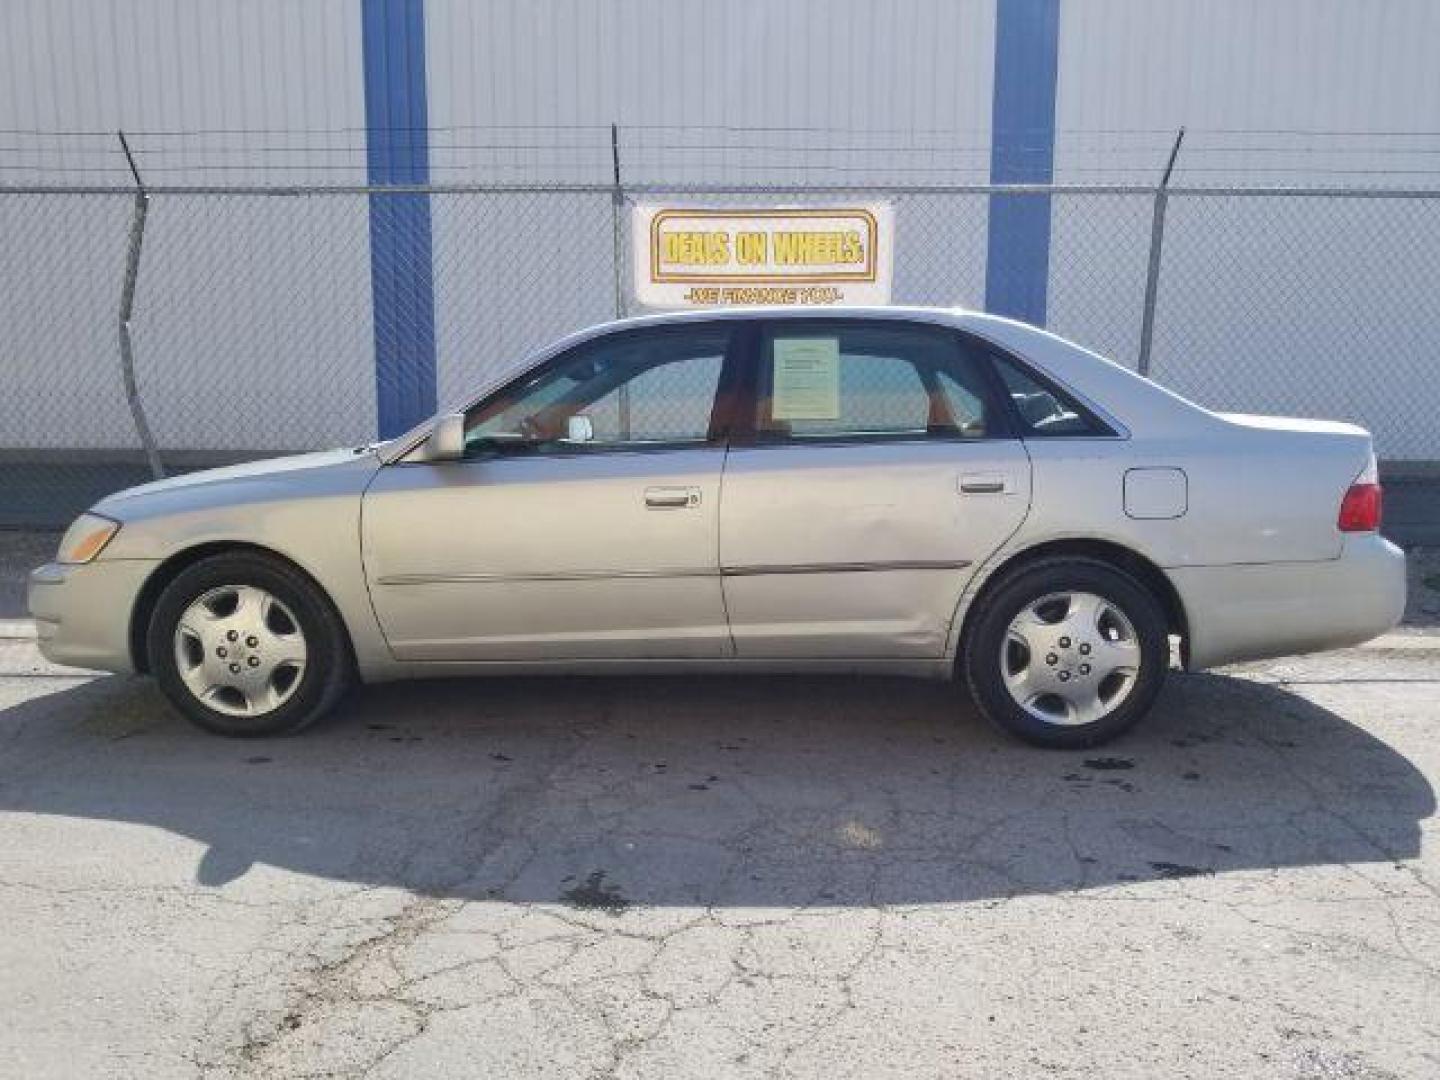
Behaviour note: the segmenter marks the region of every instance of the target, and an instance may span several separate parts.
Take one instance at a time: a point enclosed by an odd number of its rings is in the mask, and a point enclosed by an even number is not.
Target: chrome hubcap
[[[1062,592],[1046,595],[1024,607],[1010,623],[1000,657],[1005,685],[1014,700],[1032,717],[1053,725],[1080,725],[1098,721],[1118,708],[1132,690],[1139,674],[1141,657],[1139,641],[1129,618],[1112,602],[1089,592]]]
[[[185,685],[198,700],[216,711],[235,716],[265,715],[284,704],[296,691],[304,673],[307,649],[301,626],[289,608],[266,590],[253,586],[224,586],[207,591],[185,610],[175,630],[174,645],[177,668]]]

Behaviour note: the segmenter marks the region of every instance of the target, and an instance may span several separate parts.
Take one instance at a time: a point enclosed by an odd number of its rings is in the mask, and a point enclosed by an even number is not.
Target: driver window
[[[582,345],[555,364],[475,408],[467,420],[466,455],[507,449],[568,450],[625,448],[706,442],[729,336],[728,328],[684,328],[622,334]]]

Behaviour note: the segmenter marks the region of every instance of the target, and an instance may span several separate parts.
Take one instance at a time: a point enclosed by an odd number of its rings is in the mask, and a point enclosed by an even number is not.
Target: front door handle
[[[648,487],[644,491],[646,507],[650,509],[677,509],[698,506],[701,500],[700,488],[695,487]]]
[[[959,485],[961,493],[970,494],[1001,494],[1011,490],[1009,483],[1004,475],[993,473],[975,473],[961,475]]]

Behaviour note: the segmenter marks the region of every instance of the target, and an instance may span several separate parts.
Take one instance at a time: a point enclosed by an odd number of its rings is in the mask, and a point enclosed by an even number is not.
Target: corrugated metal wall
[[[1056,181],[1079,183],[1154,181],[1179,127],[1187,130],[1172,182],[1177,185],[1237,185],[1434,187],[1440,175],[1440,69],[1432,57],[1440,35],[1440,5],[1428,0],[1089,0],[1062,6],[1057,106]],[[1395,286],[1434,278],[1434,251],[1404,241],[1434,219],[1435,204],[1213,199],[1172,200],[1152,371],[1163,383],[1215,409],[1307,415],[1340,415],[1377,431],[1382,452],[1405,457],[1440,457],[1440,434],[1426,436],[1440,402],[1440,371],[1419,342],[1440,338],[1436,306],[1415,304],[1417,290]],[[1130,361],[1134,355],[1133,327],[1115,323],[1113,312],[1140,304],[1150,223],[1148,202],[1117,200],[1104,211],[1105,224],[1057,215],[1050,259],[1051,283],[1066,282],[1052,297],[1049,326]],[[1101,246],[1093,239],[1103,227],[1111,239]]]
[[[608,141],[602,132],[563,136],[553,128],[623,125],[632,178],[699,179],[831,175],[921,175],[983,180],[988,173],[996,0],[741,0],[720,6],[706,0],[541,0],[525,4],[427,0],[425,24],[434,179],[609,177]],[[1055,173],[1060,181],[1152,177],[1178,124],[1192,129],[1178,179],[1304,179],[1431,166],[1431,153],[1397,154],[1384,135],[1433,131],[1440,102],[1440,70],[1430,55],[1440,34],[1440,7],[1431,0],[1068,0],[1062,3]],[[365,176],[360,0],[279,0],[202,4],[181,0],[10,0],[0,12],[0,126],[7,130],[4,179],[125,179],[110,133],[119,126],[135,130],[146,172],[174,181],[357,180]]]
[[[937,167],[953,178],[982,179],[987,175],[995,11],[993,0],[796,0],[779,4],[770,0],[632,0],[611,5],[569,0],[480,5],[458,0],[428,0],[430,121],[439,132],[432,153],[436,179],[497,175],[609,181],[608,124],[620,124],[626,178],[638,182],[933,180]],[[483,148],[470,133],[477,129],[498,129]]]
[[[112,129],[127,128],[151,183],[352,183],[378,178],[366,126],[395,113],[366,98],[407,84],[373,68],[375,55],[420,57],[429,178],[442,181],[609,181],[611,122],[619,124],[622,170],[631,183],[920,183],[986,181],[1013,154],[1063,182],[1152,181],[1178,128],[1188,127],[1176,183],[1430,183],[1439,160],[1440,73],[1429,54],[1440,35],[1440,5],[1426,0],[770,0],[540,0],[525,4],[452,0],[268,0],[200,5],[182,0],[13,0],[0,9],[0,183],[128,183]],[[175,437],[240,446],[249,436],[243,415],[200,424],[182,386],[199,352],[263,379],[228,390],[240,399],[269,392],[323,411],[337,377],[351,383],[322,434],[373,430],[388,367],[411,363],[373,329],[395,316],[371,304],[413,303],[433,283],[433,376],[443,401],[554,333],[610,315],[608,248],[565,251],[559,232],[568,221],[590,222],[603,239],[604,197],[541,205],[434,198],[432,268],[415,267],[418,249],[400,248],[359,199],[294,218],[258,205],[203,213],[187,226],[160,209],[137,308],[137,329],[162,422]],[[1290,261],[1334,262],[1328,292],[1343,299],[1351,276],[1343,254],[1363,247],[1374,220],[1326,206],[1304,221],[1175,206],[1188,255],[1164,272],[1156,373],[1213,405],[1334,412],[1334,393],[1295,396],[1295,372],[1312,388],[1383,369],[1382,349],[1414,348],[1415,334],[1366,346],[1342,324],[1294,326],[1305,304],[1250,320],[1243,336],[1187,298],[1244,244],[1251,269],[1229,289],[1232,308],[1284,278]],[[901,218],[899,244],[951,253],[906,267],[903,299],[983,304],[999,252],[1039,279],[1010,292],[1028,302],[1035,288],[1049,326],[1123,358],[1134,358],[1137,307],[1150,209],[1136,198],[1082,206],[1057,199],[1034,249],[1033,220],[1014,232],[989,227],[983,200],[961,215],[917,199]],[[1004,131],[1006,100],[997,90],[997,27],[1018,28],[1022,62],[1059,12],[1053,123]],[[82,416],[37,418],[34,410],[0,402],[0,445],[107,443],[124,424]],[[76,366],[68,336],[20,342],[0,336],[7,378],[20,387]],[[1355,416],[1383,429],[1386,411],[1434,393],[1426,385],[1365,397]],[[1360,284],[1355,297],[1403,324],[1417,312]],[[65,286],[112,306],[103,275],[78,275]],[[221,252],[214,277],[198,282],[186,260]],[[529,310],[514,301],[541,276],[552,284]],[[420,276],[371,291],[380,267]],[[28,259],[11,244],[5,272],[18,275]],[[23,218],[11,237],[46,234]],[[1236,352],[1255,357],[1237,377]],[[374,41],[401,32],[423,41]]]
[[[628,183],[931,183],[948,180],[984,181],[988,174],[994,16],[993,0],[918,0],[892,5],[859,0],[742,1],[721,5],[701,0],[638,0],[617,4],[554,0],[518,5],[429,0],[426,8],[432,177],[437,180],[610,182],[612,172],[609,124],[618,124],[622,174]],[[608,246],[574,244],[576,234],[604,239],[610,206],[604,195],[557,200],[555,215],[538,212],[518,198],[487,213],[487,251],[505,253],[501,275],[473,243],[477,215],[463,198],[435,202],[436,324],[440,401],[452,400],[539,341],[616,314],[610,291],[611,253]],[[515,304],[514,292],[535,289],[563,250],[574,287],[569,303]],[[944,302],[981,299],[973,265],[955,272]],[[984,212],[966,222],[984,230]]]
[[[113,134],[120,127],[134,132],[137,154],[151,183],[364,182],[364,105],[361,89],[361,11],[355,0],[248,0],[244,2],[195,3],[190,0],[7,0],[0,12],[0,124],[7,147],[0,164],[2,182],[125,183],[130,179]]]
[[[177,0],[11,0],[0,11],[0,184],[130,184],[130,175],[114,131],[125,128],[150,184],[364,183],[365,117],[360,74],[360,7],[351,0],[269,0],[206,4]],[[373,432],[375,412],[369,266],[364,199],[329,205],[321,215],[267,200],[219,200],[157,199],[151,213],[134,320],[141,386],[159,437],[170,446],[254,449],[255,416],[272,402],[281,404],[284,421],[272,442],[281,449]],[[132,445],[134,434],[118,381],[114,328],[130,210],[127,199],[97,200],[84,221],[57,199],[52,222],[44,205],[29,197],[6,204],[7,247],[1,264],[6,293],[24,298],[0,332],[0,356],[7,393],[0,394],[0,447],[108,447]],[[61,247],[79,255],[93,247],[105,272],[35,274],[37,267],[55,266]],[[74,326],[84,321],[88,348],[76,351]],[[103,232],[87,221],[103,215]]]
[[[1127,155],[1122,165],[1154,172],[1163,158],[1164,136],[1183,124],[1191,130],[1189,151],[1182,159],[1177,181],[1252,182],[1261,177],[1287,183],[1324,182],[1342,168],[1348,180],[1376,169],[1392,176],[1394,168],[1433,165],[1423,151],[1396,163],[1385,147],[1385,133],[1435,132],[1440,111],[1440,69],[1434,62],[1435,43],[1440,42],[1440,5],[1430,0],[1089,0],[1062,6],[1057,127],[1067,133],[1153,135],[1148,163]],[[1057,177],[1091,178],[1098,162],[1077,141],[1057,146]]]

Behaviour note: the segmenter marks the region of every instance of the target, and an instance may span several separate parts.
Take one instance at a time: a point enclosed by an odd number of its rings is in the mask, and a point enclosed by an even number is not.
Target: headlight
[[[84,513],[71,524],[62,537],[57,555],[57,561],[64,564],[82,564],[90,562],[101,552],[121,527],[120,523],[93,513]]]

